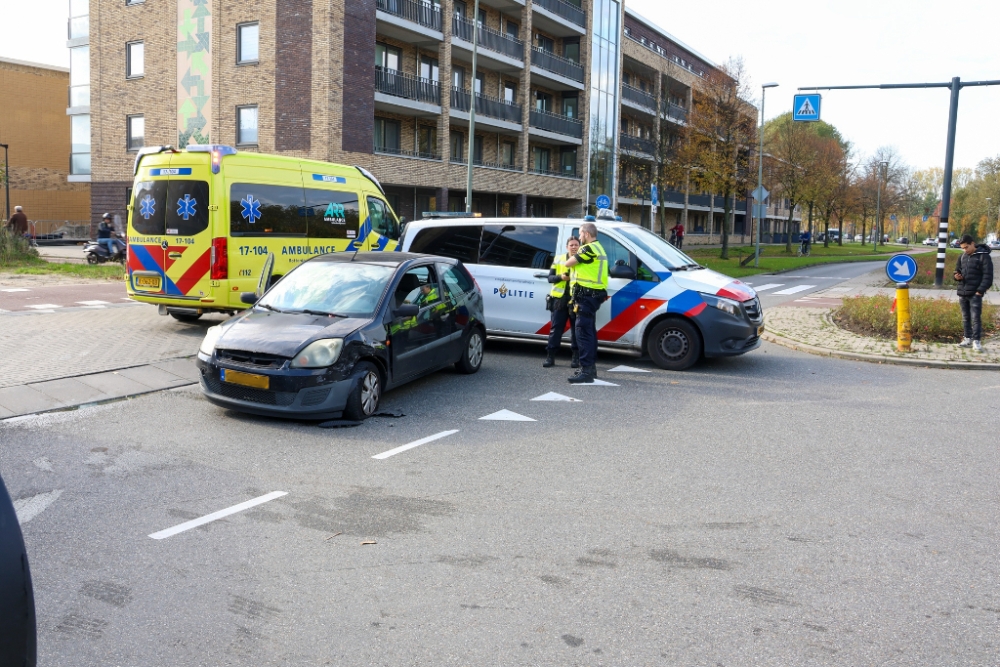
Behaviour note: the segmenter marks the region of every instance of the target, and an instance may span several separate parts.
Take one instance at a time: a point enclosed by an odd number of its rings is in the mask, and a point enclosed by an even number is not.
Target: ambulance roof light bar
[[[211,166],[213,174],[218,174],[221,167],[221,160],[223,156],[236,154],[237,150],[231,146],[210,144],[192,144],[187,147],[188,152],[209,152],[211,155]]]

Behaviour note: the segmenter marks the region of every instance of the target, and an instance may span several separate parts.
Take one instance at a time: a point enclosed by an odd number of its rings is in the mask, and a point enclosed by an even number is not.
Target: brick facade
[[[352,0],[346,9],[343,22],[344,34],[342,61],[342,90],[352,90],[375,91],[374,57],[376,32],[375,13],[376,0]],[[342,134],[342,150],[346,152],[371,153],[373,149],[374,95],[341,95],[341,127],[350,127],[352,131]]]
[[[278,0],[276,11],[276,43],[283,45],[275,52],[276,72],[275,105],[277,113],[275,120],[275,150],[280,151],[309,151],[310,145],[312,120],[311,116],[312,58],[312,0]]]

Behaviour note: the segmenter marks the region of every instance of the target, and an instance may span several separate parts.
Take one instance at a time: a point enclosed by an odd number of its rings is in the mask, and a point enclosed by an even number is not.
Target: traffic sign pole
[[[908,283],[897,283],[896,290],[897,337],[897,349],[901,352],[911,352],[911,341],[912,343],[909,299],[909,288]]]

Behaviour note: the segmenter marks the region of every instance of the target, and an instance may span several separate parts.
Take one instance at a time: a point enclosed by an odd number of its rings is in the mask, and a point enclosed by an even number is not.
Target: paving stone
[[[8,387],[0,389],[0,405],[12,414],[8,416],[34,413],[64,407],[63,403],[52,397],[29,387]]]
[[[41,392],[59,401],[68,406],[79,405],[96,401],[105,400],[111,397],[101,391],[74,378],[62,379],[32,384],[27,386]]]
[[[191,382],[195,382],[199,381],[200,373],[193,358],[187,359],[179,359],[155,363],[153,366],[162,370]]]
[[[169,388],[184,384],[189,384],[190,380],[153,365],[146,365],[132,368],[117,370],[118,374],[152,388]]]
[[[149,386],[115,372],[108,372],[93,375],[89,375],[77,378],[81,382],[99,390],[112,397],[119,397],[147,392],[159,388]]]

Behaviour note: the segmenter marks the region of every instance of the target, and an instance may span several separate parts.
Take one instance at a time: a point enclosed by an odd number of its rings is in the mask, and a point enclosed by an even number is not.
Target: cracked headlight
[[[290,365],[291,368],[318,368],[330,366],[338,360],[343,349],[344,339],[338,338],[334,339],[324,339],[315,341],[309,345],[295,356]]]

